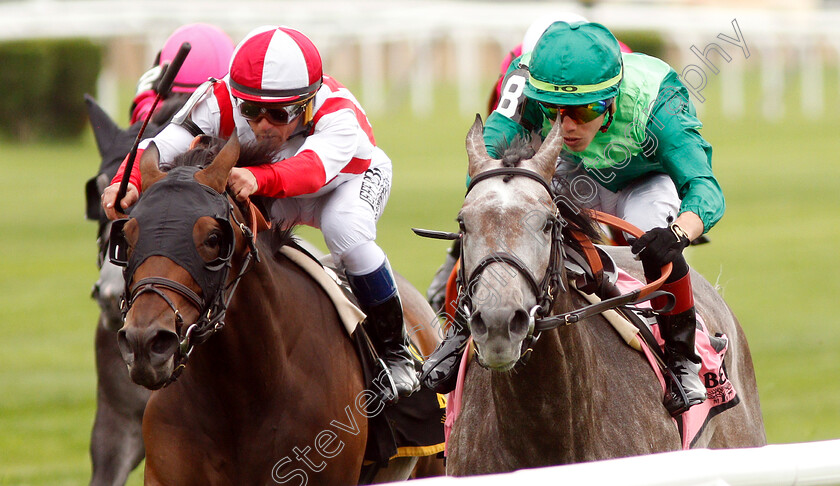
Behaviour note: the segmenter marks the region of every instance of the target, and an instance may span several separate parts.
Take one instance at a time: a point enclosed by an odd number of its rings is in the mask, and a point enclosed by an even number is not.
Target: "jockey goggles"
[[[301,103],[276,106],[267,106],[250,102],[242,99],[239,104],[239,110],[241,115],[248,120],[255,121],[264,116],[271,122],[277,124],[288,124],[293,121],[305,111],[309,99]]]
[[[614,98],[609,99],[596,101],[585,105],[555,105],[544,103],[539,103],[541,110],[546,117],[552,120],[556,120],[559,112],[561,119],[567,116],[579,124],[587,123],[606,113],[613,102]]]

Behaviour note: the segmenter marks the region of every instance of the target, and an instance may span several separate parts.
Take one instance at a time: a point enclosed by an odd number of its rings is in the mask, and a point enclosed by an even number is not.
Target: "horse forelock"
[[[593,240],[600,240],[603,235],[598,225],[577,201],[571,188],[569,180],[561,175],[556,175],[550,182],[554,191],[553,197],[561,218],[566,222],[563,230],[567,237],[566,242],[577,248],[578,244],[574,238],[568,237],[568,232],[572,229],[581,232]],[[496,148],[496,152],[502,154],[500,161],[502,167],[521,167],[524,162],[534,157],[536,152],[531,140],[527,135],[518,135],[509,143],[502,141]],[[500,180],[509,181],[512,177],[501,177]]]
[[[506,147],[502,146],[500,150],[496,151],[502,153],[501,162],[503,167],[516,167],[522,162],[530,159],[537,153],[530,143],[530,138],[526,136],[517,135]]]

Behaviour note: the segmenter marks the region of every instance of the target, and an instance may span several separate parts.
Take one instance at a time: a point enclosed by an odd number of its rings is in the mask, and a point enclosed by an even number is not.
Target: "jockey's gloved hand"
[[[631,246],[631,251],[638,256],[644,261],[657,267],[660,267],[672,262],[681,255],[684,249],[690,244],[690,240],[685,232],[677,224],[672,224],[666,227],[653,228],[634,241]]]
[[[154,91],[161,77],[163,69],[161,65],[155,65],[144,73],[139,79],[136,88],[135,97],[146,91]]]

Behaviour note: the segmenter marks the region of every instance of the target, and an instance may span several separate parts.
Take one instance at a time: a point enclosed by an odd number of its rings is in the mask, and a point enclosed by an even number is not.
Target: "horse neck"
[[[288,266],[279,264],[270,257],[268,251],[264,249],[261,262],[251,261],[251,268],[245,272],[232,295],[225,319],[225,326],[200,347],[209,349],[205,352],[197,353],[195,367],[207,370],[206,379],[215,379],[215,374],[221,369],[226,373],[234,373],[240,376],[254,376],[259,381],[260,377],[275,375],[277,366],[291,353],[293,344],[308,337],[295,320],[300,318],[293,300],[299,277]],[[240,272],[241,262],[237,262],[231,270],[232,279]],[[275,359],[266,359],[267,354]]]
[[[558,426],[573,426],[580,410],[588,408],[587,400],[597,398],[592,394],[593,373],[599,367],[598,351],[590,333],[585,326],[601,324],[582,322],[543,333],[536,344],[528,362],[515,373],[492,373],[491,381],[495,406],[500,417],[524,417],[535,420],[544,417]],[[555,305],[555,313],[564,312],[582,304],[574,301],[570,293],[561,293]],[[522,433],[515,425],[509,432],[513,434]]]

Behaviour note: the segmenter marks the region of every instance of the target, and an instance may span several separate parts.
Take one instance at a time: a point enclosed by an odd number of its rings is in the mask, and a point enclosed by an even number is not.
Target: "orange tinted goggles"
[[[544,115],[552,120],[556,120],[559,112],[560,118],[568,117],[580,124],[589,122],[597,118],[605,113],[613,102],[613,98],[606,100],[601,100],[585,105],[553,105],[540,103],[540,107]]]

